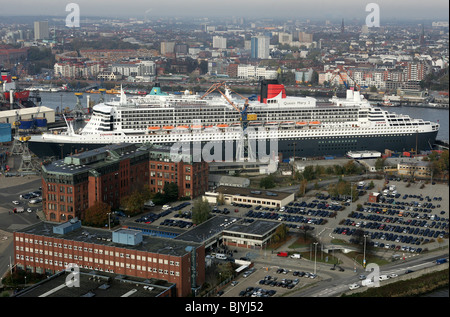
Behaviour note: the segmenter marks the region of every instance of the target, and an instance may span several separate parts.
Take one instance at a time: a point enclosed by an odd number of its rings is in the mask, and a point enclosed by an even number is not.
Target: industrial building
[[[211,203],[216,204],[220,201],[227,205],[242,204],[248,204],[248,205],[274,208],[279,208],[288,204],[294,201],[295,197],[295,193],[290,193],[267,190],[259,190],[248,188],[243,188],[227,186],[220,186],[213,192],[206,192],[203,198]]]
[[[196,291],[205,282],[205,248],[203,244],[187,241],[147,236],[140,231],[129,229],[120,229],[116,231],[112,231],[81,226],[80,221],[75,218],[68,222],[61,224],[42,222],[14,232],[14,260],[16,268],[32,273],[46,274],[50,276],[60,272],[64,272],[68,267],[74,267],[95,272],[100,275],[104,273],[135,277],[145,280],[155,279],[165,281],[174,285],[176,296],[185,297]],[[173,296],[167,293],[163,296]]]
[[[147,279],[97,271],[81,269],[77,273],[77,280],[71,283],[66,285],[66,281],[72,277],[73,272],[69,270],[65,270],[48,277],[46,280],[42,281],[12,295],[12,297],[24,297],[35,298],[39,297],[58,298],[71,297],[69,298],[86,297],[99,297],[103,298],[112,297],[128,297],[132,298],[139,297],[151,298],[172,297],[176,296],[176,285],[159,279]]]
[[[0,123],[10,123],[14,129],[13,125],[16,121],[20,123],[19,130],[30,131],[35,128],[45,128],[48,123],[55,123],[55,110],[48,107],[42,106],[37,107],[32,107],[19,109],[9,110],[5,110],[0,112]]]
[[[235,223],[224,229],[222,235],[222,240],[224,245],[253,249],[261,249],[269,243],[271,238],[279,226],[283,225],[279,222],[258,220],[250,223]]]
[[[209,175],[208,163],[202,160],[201,162],[195,162],[191,154],[171,153],[171,148],[167,146],[162,146],[154,145],[148,148],[149,154],[149,164],[150,178],[149,185],[150,191],[155,193],[159,192],[162,193],[165,183],[177,183],[178,187],[179,198],[186,197],[195,198],[205,193],[208,189],[208,173]]]
[[[42,166],[43,213],[48,221],[65,222],[73,218],[77,217],[82,219],[84,211],[98,202],[108,203],[114,208],[119,208],[121,197],[131,194],[133,190],[138,190],[149,183],[149,153],[145,150],[139,150],[136,144],[116,144],[66,157],[62,160],[58,160]]]

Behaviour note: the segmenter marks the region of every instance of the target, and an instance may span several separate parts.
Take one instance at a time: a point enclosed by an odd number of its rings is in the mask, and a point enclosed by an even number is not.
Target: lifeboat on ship
[[[218,124],[217,127],[221,129],[224,129],[229,127],[229,125],[227,124]]]
[[[270,127],[277,126],[278,124],[278,122],[272,121],[268,122],[267,122],[263,125]]]
[[[256,126],[254,127],[262,126],[263,124],[262,122],[258,121],[253,121],[255,122],[251,122],[250,121],[249,126]]]
[[[203,129],[203,126],[198,124],[199,125],[192,125],[191,128],[193,130],[199,130]]]
[[[174,126],[163,126],[162,129],[166,131],[172,131],[174,128]]]
[[[285,128],[287,128],[294,127],[295,123],[294,121],[285,121],[280,123],[280,127]]]
[[[157,126],[151,126],[149,127],[148,128],[148,132],[157,132],[161,130],[161,127]]]
[[[176,129],[180,131],[187,131],[189,128],[189,126],[185,125],[179,125],[181,126],[177,126]]]
[[[237,123],[233,123],[229,126],[234,130],[238,130],[241,129],[241,123],[235,122]]]
[[[296,122],[295,125],[297,127],[304,127],[308,125],[308,122],[300,121],[298,122]]]
[[[312,121],[310,122],[309,123],[310,127],[315,127],[320,126],[321,122],[319,121]]]

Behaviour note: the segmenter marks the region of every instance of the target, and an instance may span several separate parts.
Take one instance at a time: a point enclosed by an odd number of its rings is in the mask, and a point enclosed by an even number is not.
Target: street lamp
[[[364,269],[366,265],[366,259],[365,255],[366,251],[366,241],[367,235],[364,235],[364,241],[363,256],[363,265]]]
[[[110,223],[110,217],[111,213],[107,213],[108,217],[108,226],[109,230],[111,230]]]
[[[314,267],[314,274],[316,274],[316,261],[317,247],[318,242],[314,242],[315,248],[315,252]]]

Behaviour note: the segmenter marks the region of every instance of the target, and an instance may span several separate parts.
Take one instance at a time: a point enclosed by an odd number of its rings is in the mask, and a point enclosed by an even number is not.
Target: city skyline
[[[125,4],[121,1],[111,0],[103,0],[95,1],[80,0],[72,2],[79,5],[81,17],[100,16],[121,18],[125,17],[146,18],[164,16],[196,17],[201,16],[221,17],[278,18],[283,17],[290,18],[335,19],[339,18],[364,20],[369,13],[365,11],[368,3],[375,3],[380,7],[380,19],[448,19],[449,6],[447,1],[439,0],[432,0],[425,2],[417,0],[408,1],[406,0],[394,1],[381,0],[364,2],[356,0],[349,0],[338,2],[327,0],[320,0],[313,3],[304,1],[282,0],[278,1],[275,9],[272,2],[267,0],[247,0],[243,3],[242,1],[232,0],[223,5],[202,0],[193,0],[188,2],[179,0],[169,0],[162,3],[152,3],[142,0],[132,0]],[[66,5],[71,2],[61,2],[57,4],[51,0],[41,0],[37,1],[25,0],[16,0],[15,5],[8,8],[8,16],[15,16],[30,15],[37,16],[41,15],[64,16],[69,13],[65,11]]]

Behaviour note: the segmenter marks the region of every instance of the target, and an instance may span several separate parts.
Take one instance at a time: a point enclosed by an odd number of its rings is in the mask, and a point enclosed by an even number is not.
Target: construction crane
[[[330,82],[331,84],[336,77],[337,76],[339,76],[343,83],[346,88],[347,89],[351,89],[350,85],[348,84],[348,80],[345,80],[341,73],[341,71],[340,69],[336,69],[334,74],[332,78],[331,77]],[[355,86],[355,91],[356,90],[360,91],[361,89],[360,85],[351,77],[347,70],[343,69],[343,71],[347,76],[347,78],[350,78],[353,82]],[[358,88],[357,90],[356,88],[357,86]]]
[[[252,114],[248,115],[248,113],[249,99],[245,97],[234,91],[227,86],[225,82],[220,82],[222,83],[216,83],[211,86],[200,99],[202,99],[211,93],[217,90],[227,101],[240,115],[240,117],[241,125],[244,131],[246,130],[248,123],[249,120],[256,120],[256,116]],[[238,95],[239,96],[243,99],[244,99],[244,105],[242,109],[239,109],[239,108],[234,102],[230,100],[228,96],[222,92],[219,88],[223,87],[222,86]]]
[[[239,154],[236,156],[242,157],[242,159],[248,158],[249,151],[248,150],[249,145],[248,138],[247,128],[249,120],[256,120],[257,118],[255,114],[248,114],[249,102],[248,98],[241,95],[232,90],[227,86],[225,82],[216,83],[211,86],[200,99],[204,98],[211,93],[217,90],[238,113],[239,112],[242,131],[242,136],[239,142],[239,146],[237,150]],[[219,89],[223,86],[230,91],[235,93],[245,100],[242,109],[241,109],[224,93]]]

